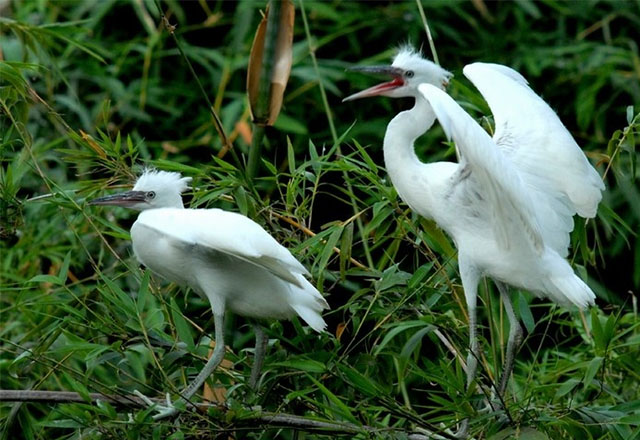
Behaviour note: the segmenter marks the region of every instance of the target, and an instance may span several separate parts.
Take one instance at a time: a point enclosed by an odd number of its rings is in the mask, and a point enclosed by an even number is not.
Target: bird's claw
[[[165,405],[163,405],[153,401],[148,397],[137,390],[134,390],[133,394],[138,397],[149,407],[154,409],[157,413],[153,416],[153,420],[158,420],[172,416],[176,415],[179,411],[174,405],[170,397],[169,393],[166,393]]]
[[[469,420],[468,418],[463,420],[462,421],[458,430],[458,431],[453,434],[454,437],[458,439],[467,439],[468,437]]]

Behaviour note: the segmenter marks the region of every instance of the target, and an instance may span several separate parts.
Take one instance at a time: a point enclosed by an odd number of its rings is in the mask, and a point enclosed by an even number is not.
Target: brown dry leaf
[[[339,342],[343,333],[346,328],[346,323],[342,322],[338,324],[336,330],[336,338]]]
[[[495,22],[493,17],[489,11],[484,1],[485,0],[472,0],[472,3],[474,7],[478,10],[485,20],[486,20],[491,23]]]
[[[79,130],[81,136],[83,140],[87,142],[87,143],[100,157],[104,158],[108,157],[104,151],[95,141],[91,136],[82,130]]]
[[[167,152],[171,153],[175,153],[174,154],[179,152],[179,149],[170,142],[168,141],[163,141],[161,144],[162,149]]]
[[[252,141],[252,133],[250,125],[244,120],[240,120],[235,124],[235,128],[239,135],[242,137],[243,141],[250,145]]]
[[[284,92],[290,74],[292,63],[292,49],[295,9],[291,0],[271,0],[281,2],[273,64],[270,77],[270,86],[268,104],[265,108],[266,114],[260,114],[263,111],[257,108],[260,92],[260,76],[262,72],[266,30],[270,8],[267,9],[263,18],[257,29],[252,46],[247,75],[247,89],[253,121],[258,124],[273,125],[281,109]]]

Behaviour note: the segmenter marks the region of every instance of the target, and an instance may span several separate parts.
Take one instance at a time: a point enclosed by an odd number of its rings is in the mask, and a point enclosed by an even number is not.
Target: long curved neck
[[[420,161],[415,152],[414,147],[415,140],[429,129],[434,123],[436,116],[429,103],[423,97],[418,96],[412,109],[400,113],[392,119],[387,128],[384,140],[384,154],[385,166],[391,180],[399,195],[412,209],[416,210],[423,216],[431,217],[429,210],[429,202],[426,194],[418,195],[417,190],[418,181],[425,182],[428,177],[425,172],[426,164]]]
[[[415,154],[414,145],[415,140],[431,128],[436,118],[435,114],[428,102],[420,96],[415,99],[415,104],[413,108],[409,110],[401,112],[392,119],[388,125],[385,135],[384,142],[384,155],[385,165],[392,180],[396,183],[396,176],[403,176],[409,171],[423,164]]]

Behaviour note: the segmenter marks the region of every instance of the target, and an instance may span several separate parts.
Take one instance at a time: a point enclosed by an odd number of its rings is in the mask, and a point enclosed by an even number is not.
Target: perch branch
[[[267,426],[289,427],[295,429],[331,431],[336,434],[379,433],[385,432],[400,435],[410,440],[449,439],[455,439],[452,435],[445,431],[438,433],[421,433],[389,428],[377,428],[365,425],[360,426],[352,423],[317,420],[291,414],[267,412],[256,409],[253,413],[238,420],[239,424],[257,423]],[[0,402],[26,402],[49,403],[88,403],[85,397],[76,392],[60,391],[20,390],[0,390]],[[98,400],[121,406],[147,407],[146,403],[136,396],[130,395],[109,395],[98,393],[89,393],[90,403],[95,404]],[[195,404],[198,409],[206,410],[211,407],[215,407],[224,411],[226,407],[209,404]],[[150,399],[153,401],[162,404],[165,399]]]

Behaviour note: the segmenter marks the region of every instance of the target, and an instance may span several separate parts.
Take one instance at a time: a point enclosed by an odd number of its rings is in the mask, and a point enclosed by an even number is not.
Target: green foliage
[[[134,1],[12,2],[0,6],[0,114],[0,389],[62,390],[125,396],[137,389],[154,397],[181,390],[207,359],[213,326],[208,303],[192,293],[168,284],[138,267],[130,249],[128,229],[135,213],[89,207],[85,200],[131,182],[144,164],[192,175],[191,207],[218,207],[240,212],[259,222],[304,263],[331,305],[328,334],[316,335],[298,321],[265,323],[270,342],[259,395],[248,390],[252,343],[251,329],[240,316],[228,319],[229,367],[217,371],[209,383],[227,388],[227,407],[204,414],[183,413],[176,422],[152,422],[151,411],[119,407],[102,400],[99,404],[0,404],[0,438],[336,438],[335,429],[300,432],[274,425],[268,429],[255,421],[255,408],[340,424],[346,438],[405,438],[393,430],[437,432],[446,438],[462,418],[470,416],[473,437],[491,439],[640,438],[640,334],[637,299],[640,283],[640,193],[637,182],[638,139],[640,133],[640,59],[637,46],[640,15],[634,2],[425,2],[424,6],[442,65],[457,74],[449,92],[489,130],[493,123],[486,103],[461,74],[462,65],[479,59],[516,67],[554,108],[604,177],[608,188],[595,221],[576,220],[571,262],[597,293],[601,307],[585,314],[562,310],[521,291],[515,305],[527,332],[505,400],[505,410],[483,410],[483,394],[467,394],[462,363],[467,347],[467,316],[452,243],[432,222],[420,219],[399,200],[382,167],[381,146],[386,124],[406,103],[382,99],[342,105],[342,96],[370,84],[370,80],[344,71],[352,63],[386,63],[396,46],[408,41],[427,47],[423,24],[415,2],[297,2],[293,67],[281,114],[273,129],[267,127],[258,178],[247,182],[245,165],[250,145],[244,73],[262,2],[161,2],[179,41],[234,146],[225,150],[202,94],[153,3]],[[503,309],[489,284],[482,290],[480,385],[486,390],[500,372],[509,327]],[[455,153],[436,127],[418,142],[418,153],[427,160],[454,159]]]

